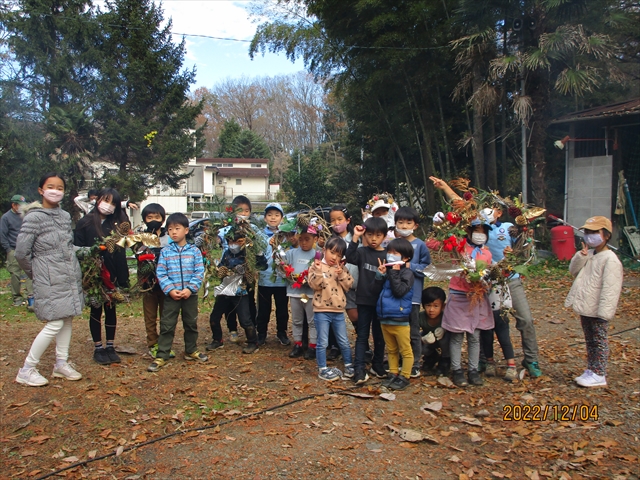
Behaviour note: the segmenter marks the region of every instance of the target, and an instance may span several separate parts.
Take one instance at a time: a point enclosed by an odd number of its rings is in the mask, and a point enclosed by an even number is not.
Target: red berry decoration
[[[464,200],[468,201],[474,198],[471,192],[465,192],[463,195]]]
[[[522,212],[520,208],[513,206],[511,207],[509,207],[508,210],[509,215],[513,218],[517,218],[518,216],[522,215]]]

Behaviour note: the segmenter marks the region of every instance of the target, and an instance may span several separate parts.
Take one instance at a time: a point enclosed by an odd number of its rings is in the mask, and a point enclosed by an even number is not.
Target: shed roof
[[[635,114],[640,114],[640,98],[636,98],[628,101],[591,108],[565,115],[556,119],[550,123],[554,124],[571,123],[581,121],[597,119],[607,117],[617,117]]]

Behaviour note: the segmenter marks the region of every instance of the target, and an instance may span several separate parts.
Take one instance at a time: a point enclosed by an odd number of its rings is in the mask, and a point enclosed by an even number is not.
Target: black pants
[[[256,325],[257,311],[256,307],[255,294],[255,287],[251,286],[248,290],[248,296],[249,314],[252,322],[255,327]],[[227,326],[230,331],[237,331],[237,318],[235,309],[226,315]]]
[[[216,298],[216,302],[210,316],[210,325],[212,332],[212,336],[214,341],[222,342],[222,331],[220,323],[223,313],[229,318],[231,311],[235,314],[244,330],[248,343],[256,343],[257,337],[255,326],[250,317],[249,299],[249,295],[239,296],[228,296],[220,295]]]
[[[288,298],[285,286],[279,287],[258,286],[257,330],[259,335],[266,336],[272,308],[272,297],[275,304],[276,321],[277,333],[286,335],[288,326],[289,315],[288,314]]]
[[[356,340],[354,368],[356,371],[365,369],[365,355],[368,345],[369,336],[372,332],[374,343],[374,350],[372,366],[382,370],[384,356],[385,344],[380,323],[378,319],[375,306],[363,305],[357,305],[358,315],[358,320],[356,326],[357,339]]]
[[[91,307],[90,312],[90,320],[89,324],[90,328],[90,332],[94,343],[102,342],[101,325],[101,321],[102,311],[104,307],[105,319],[105,323],[106,341],[113,341],[115,338],[116,327],[117,323],[115,303],[110,305],[106,303],[99,307]]]
[[[494,331],[501,348],[505,359],[514,359],[514,352],[510,337],[509,325],[508,320],[508,316],[504,315],[505,316],[500,315],[500,311],[493,311],[495,326],[493,330],[481,330],[480,335],[482,350],[485,358],[493,358],[493,347]]]

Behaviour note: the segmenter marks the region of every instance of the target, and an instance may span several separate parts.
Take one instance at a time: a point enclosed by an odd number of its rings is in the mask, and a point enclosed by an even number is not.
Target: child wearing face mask
[[[155,359],[158,349],[158,322],[162,315],[165,297],[165,295],[159,285],[156,277],[155,272],[144,277],[139,271],[138,276],[140,282],[142,280],[141,286],[144,291],[142,295],[142,301],[147,343],[150,355]],[[165,230],[162,226],[165,220],[166,214],[165,210],[160,204],[154,203],[150,203],[143,208],[142,213],[142,217],[146,227],[146,231],[159,237],[160,241],[160,247],[145,247],[140,251],[135,253],[137,257],[150,254],[154,255],[153,262],[157,268],[157,265],[161,249],[170,243],[170,239]],[[176,354],[172,352],[173,356]]]
[[[348,245],[353,237],[354,228],[351,222],[351,216],[348,211],[346,205],[336,205],[331,208],[329,213],[331,228],[333,236],[341,238]],[[345,308],[348,318],[355,327],[358,318],[356,300],[356,291],[358,280],[358,271],[357,266],[346,262],[345,267],[353,279],[353,283],[350,289],[345,292],[346,298],[346,304]],[[331,330],[329,333],[329,349],[327,352],[327,360],[335,360],[341,354],[337,341]]]
[[[44,386],[49,382],[36,368],[43,354],[55,337],[56,344],[56,360],[52,376],[74,381],[81,379],[82,375],[68,362],[73,317],[82,314],[84,303],[82,288],[82,274],[74,249],[70,214],[60,208],[60,203],[64,195],[65,182],[57,173],[48,173],[40,181],[38,191],[43,196],[42,205],[34,204],[27,210],[16,243],[15,257],[20,266],[33,281],[34,297],[34,311],[38,319],[46,323],[33,342],[26,359],[16,378],[16,382],[30,386]]]
[[[570,263],[569,272],[576,277],[565,302],[566,307],[571,306],[580,317],[586,343],[587,355],[587,368],[583,374],[574,380],[578,385],[584,387],[607,386],[606,376],[609,351],[607,331],[610,323],[614,318],[623,282],[623,267],[615,253],[608,248],[607,243],[611,237],[612,225],[608,218],[601,216],[595,216],[588,219],[580,229],[584,229],[584,242],[580,251],[575,254]]]
[[[352,277],[342,263],[342,259],[347,247],[345,241],[333,235],[325,244],[322,260],[316,258],[309,268],[308,284],[314,291],[313,299],[314,323],[317,333],[316,359],[319,372],[319,378],[331,382],[343,377],[352,378],[354,374],[344,315],[344,311],[347,299],[345,294],[350,288],[353,282]],[[344,362],[344,374],[336,368],[328,368],[326,362],[326,350],[328,343],[329,331],[333,331],[337,342],[341,350]]]
[[[424,284],[424,275],[422,272],[431,262],[430,252],[424,241],[417,238],[414,234],[419,225],[419,215],[417,211],[410,207],[402,207],[397,210],[394,217],[395,225],[395,236],[398,238],[404,238],[409,241],[413,249],[413,254],[411,260],[406,266],[414,273],[415,280],[413,292],[411,316],[410,315],[411,344],[413,355],[413,361],[411,371],[411,377],[416,378],[420,376],[420,362],[422,355],[422,343],[419,318],[420,310],[421,294]]]
[[[92,247],[95,243],[112,234],[119,224],[130,221],[128,217],[121,207],[121,201],[119,193],[115,189],[107,188],[99,192],[97,206],[77,223],[74,238],[74,244],[79,247]],[[91,305],[89,325],[92,338],[94,342],[94,361],[99,364],[106,365],[113,363],[120,363],[120,359],[115,350],[114,343],[117,323],[116,304],[108,302],[98,306]],[[122,248],[116,248],[112,254],[107,250],[101,252],[104,264],[109,273],[110,279],[116,286],[123,288],[129,288],[129,271],[126,258],[126,251]],[[101,319],[104,308],[106,344],[103,344]]]
[[[480,351],[480,331],[494,329],[494,318],[488,298],[486,294],[479,302],[477,298],[472,299],[467,295],[471,290],[471,286],[463,276],[455,276],[450,279],[449,290],[450,296],[444,310],[441,327],[450,332],[450,352],[453,381],[457,386],[482,385],[483,383],[478,371]],[[464,253],[472,262],[483,261],[490,265],[492,261],[492,254],[486,246],[489,226],[475,218],[467,229],[467,235]],[[462,343],[466,333],[468,348],[468,383],[461,366],[461,357]]]
[[[233,198],[231,206],[238,221],[243,221],[250,222],[252,211],[252,205],[250,200],[245,195],[239,195]],[[237,317],[235,309],[233,309],[225,314],[227,326],[230,334],[230,341],[233,343],[239,343]],[[250,317],[257,329],[257,309],[255,295],[255,284],[247,285],[248,289],[248,296]],[[224,253],[228,246],[227,235],[232,227],[228,226],[220,229],[218,233],[218,237]],[[251,226],[256,233],[260,233],[258,227],[253,224]]]
[[[413,291],[415,282],[413,272],[406,266],[413,254],[413,247],[405,238],[396,238],[387,245],[386,263],[380,259],[376,279],[382,279],[384,284],[376,305],[376,312],[380,322],[382,332],[387,349],[389,365],[389,375],[382,385],[393,390],[403,390],[409,386],[414,357],[411,346],[410,321],[412,307]],[[402,370],[399,372],[399,359],[402,355]]]
[[[245,333],[247,343],[243,350],[244,354],[254,354],[258,349],[258,339],[257,330],[251,316],[249,304],[249,285],[244,277],[236,290],[235,295],[217,295],[215,304],[210,316],[210,325],[212,332],[212,342],[207,346],[207,350],[213,350],[223,347],[222,330],[220,326],[222,315],[229,315],[231,311],[236,315]],[[245,244],[247,240],[244,232],[234,227],[227,232],[226,238],[228,243],[228,247],[223,254],[217,267],[226,267],[230,275],[243,275],[245,270],[246,258]],[[257,258],[259,267],[266,267],[266,260],[263,255]]]

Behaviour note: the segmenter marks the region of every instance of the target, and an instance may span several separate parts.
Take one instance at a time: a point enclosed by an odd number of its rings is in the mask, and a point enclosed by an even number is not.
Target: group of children
[[[319,378],[330,382],[345,377],[363,385],[372,373],[390,390],[404,390],[422,369],[445,376],[451,368],[455,385],[482,385],[481,372],[496,375],[493,357],[493,331],[497,335],[507,363],[506,381],[515,379],[514,356],[508,333],[508,319],[484,297],[482,302],[471,302],[468,283],[460,276],[451,278],[448,300],[441,287],[424,287],[424,269],[432,262],[427,246],[413,234],[419,225],[419,214],[411,207],[396,208],[390,218],[391,204],[377,202],[363,225],[354,226],[345,206],[334,206],[329,213],[331,236],[320,239],[316,228],[308,227],[286,235],[290,240],[288,251],[272,240],[284,223],[284,211],[278,203],[269,203],[264,211],[267,226],[262,230],[248,223],[252,203],[244,196],[234,198],[235,224],[219,231],[219,243],[225,248],[216,269],[224,274],[210,318],[212,338],[206,349],[215,350],[224,346],[221,321],[224,314],[232,341],[237,341],[237,321],[244,330],[246,342],[243,352],[250,355],[266,342],[268,325],[274,299],[277,337],[282,345],[292,345],[287,333],[290,306],[294,344],[289,356],[316,359]],[[76,380],[83,377],[67,362],[72,316],[80,314],[83,297],[75,251],[109,235],[125,218],[118,193],[113,188],[101,191],[95,207],[78,224],[73,238],[68,214],[58,207],[65,186],[58,174],[50,174],[41,180],[42,207],[26,217],[15,256],[34,281],[36,315],[48,323],[37,337],[16,381],[36,387],[49,382],[36,369],[41,355],[53,338],[57,338],[55,376]],[[172,348],[178,317],[182,316],[186,360],[204,362],[209,358],[198,350],[198,296],[206,270],[201,250],[187,239],[190,224],[186,216],[177,212],[166,217],[162,206],[150,203],[141,212],[148,231],[160,237],[160,247],[150,248],[156,275],[146,278],[143,308],[149,353],[154,359],[147,370],[158,372],[175,355]],[[607,219],[599,218],[586,226],[585,241],[596,250],[584,249],[575,256],[570,268],[578,277],[567,300],[581,316],[587,342],[589,369],[575,381],[582,386],[606,385],[606,322],[612,318],[621,288],[611,278],[622,278],[615,259],[605,245],[612,231]],[[100,365],[120,362],[113,346],[116,326],[115,302],[91,307],[90,326],[95,345],[94,358]],[[470,259],[492,262],[491,235],[501,231],[500,209],[491,210],[468,227],[465,252]],[[104,266],[113,285],[128,286],[128,271],[123,251],[117,248],[113,253],[103,252]],[[524,340],[526,328],[517,327],[523,335],[524,365],[532,376],[540,376],[535,335]],[[252,278],[247,273],[247,246],[263,240],[266,248],[256,256],[258,306]],[[52,248],[57,248],[67,275],[51,278],[52,269],[37,268]],[[292,286],[275,267],[274,258],[279,257],[301,279]],[[462,371],[461,350],[465,334],[468,342],[468,376]],[[347,336],[346,316],[357,331],[354,355]],[[327,360],[343,355],[344,371],[327,366]],[[105,312],[106,346],[101,342],[101,312]],[[450,197],[445,183],[435,178],[433,183]],[[50,292],[63,292],[68,309]],[[308,346],[304,351],[305,322],[308,327]],[[596,301],[585,295],[584,290],[598,295]],[[48,228],[40,232],[35,226],[40,223]],[[393,236],[389,236],[390,222],[394,222]],[[61,246],[48,244],[63,239]],[[507,243],[498,253],[509,251]],[[368,346],[373,336],[373,352]],[[46,308],[47,301],[56,307]]]

